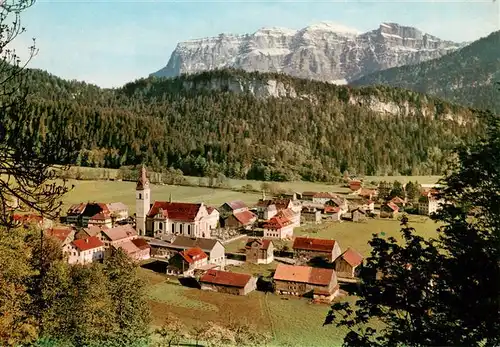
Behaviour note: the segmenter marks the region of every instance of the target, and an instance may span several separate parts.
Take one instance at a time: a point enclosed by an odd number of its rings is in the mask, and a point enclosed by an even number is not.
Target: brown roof
[[[292,224],[292,222],[287,218],[278,216],[274,216],[262,226],[266,229],[279,229],[283,228]]]
[[[226,205],[229,206],[232,211],[233,209],[233,211],[238,209],[247,208],[247,206],[243,201],[237,200],[238,201],[233,201],[227,202],[224,204],[222,205]]]
[[[405,202],[404,199],[400,198],[402,197],[397,196],[393,198],[390,201],[396,204],[398,203],[402,203],[401,204]]]
[[[111,219],[111,215],[108,213],[100,212],[91,217],[89,221],[95,220],[96,221],[103,221]]]
[[[174,220],[180,221],[193,222],[198,214],[199,211],[203,204],[201,203],[193,204],[195,203],[181,203],[177,202],[155,201],[148,214],[149,217],[154,217],[162,210],[163,216],[169,219]]]
[[[361,196],[365,196],[376,195],[377,191],[375,189],[363,188],[362,188],[359,194]]]
[[[89,225],[89,226],[83,229],[86,234],[90,236],[96,236],[100,233],[102,229],[100,227],[92,225]]]
[[[97,237],[93,236],[85,239],[82,239],[76,240],[72,242],[73,246],[77,248],[80,251],[84,251],[100,247],[103,247],[104,245]]]
[[[295,217],[296,215],[296,213],[292,210],[288,208],[287,209],[283,209],[278,212],[275,216],[275,217],[279,217],[287,219],[291,219]]]
[[[131,255],[141,250],[130,240],[127,241],[123,242],[122,242],[117,245],[112,246],[116,249],[117,249],[121,248],[126,254]]]
[[[306,250],[324,252],[331,252],[335,245],[336,241],[334,240],[322,239],[314,238],[300,237],[296,237],[294,241],[293,248],[294,249]]]
[[[233,215],[236,219],[237,221],[243,225],[247,225],[251,223],[252,221],[256,219],[256,215],[250,211],[241,211],[243,212],[234,213]]]
[[[67,212],[68,215],[77,215],[81,214],[85,210],[86,204],[87,203],[81,203],[77,204],[74,204],[70,206]]]
[[[363,256],[352,248],[348,248],[348,249],[338,257],[344,259],[347,263],[353,267],[357,266],[361,264],[363,260]]]
[[[137,238],[130,241],[135,245],[135,246],[141,250],[147,249],[151,247],[150,246],[147,242],[147,241],[141,238]]]
[[[260,243],[259,244],[259,248],[262,249],[267,250],[272,242],[271,240],[267,239],[263,239],[249,238],[247,241],[245,248],[251,248],[253,243],[256,242]]]
[[[67,239],[70,234],[74,231],[71,227],[57,227],[46,230],[46,234],[49,236],[54,237],[58,239],[63,242]]]
[[[210,206],[206,206],[207,211],[209,215],[212,214],[213,211],[219,211],[214,207]]]
[[[307,283],[317,285],[328,286],[333,276],[336,276],[334,269],[314,268],[306,266],[298,266],[283,264],[279,263],[277,267],[274,276],[274,280],[278,280],[285,281]]]
[[[316,193],[317,195],[317,192],[306,191],[302,193],[302,197],[307,196],[313,197]]]
[[[180,254],[184,260],[190,264],[196,261],[206,258],[208,258],[207,254],[200,248],[198,247],[193,247],[195,248],[190,248],[180,252]]]
[[[130,224],[125,224],[127,225],[118,226],[113,228],[107,229],[103,229],[102,231],[111,241],[115,241],[135,236],[137,236],[137,234],[135,230]]]
[[[233,287],[242,288],[249,282],[252,276],[251,275],[238,273],[215,270],[211,269],[206,272],[200,279],[200,283],[206,283]]]
[[[217,243],[221,242],[215,239],[203,238],[192,238],[184,236],[176,236],[174,240],[170,243],[174,246],[185,248],[199,247],[205,252],[210,253]]]
[[[313,198],[335,198],[338,197],[334,194],[329,192],[319,192],[315,194],[314,194]]]

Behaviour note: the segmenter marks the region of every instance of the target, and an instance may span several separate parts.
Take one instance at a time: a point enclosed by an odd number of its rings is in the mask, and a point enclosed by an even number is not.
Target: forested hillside
[[[156,169],[168,167],[179,168],[187,175],[213,175],[221,173],[229,177],[271,180],[330,180],[345,170],[371,175],[388,174],[433,174],[442,172],[450,149],[459,141],[474,137],[479,128],[476,116],[471,110],[417,93],[386,87],[370,87],[358,89],[298,79],[278,74],[262,74],[223,70],[169,79],[148,78],[136,81],[116,90],[104,90],[84,83],[65,81],[41,71],[33,70],[28,72],[31,89],[29,119],[20,128],[23,136],[36,136],[40,142],[62,134],[80,147],[80,154],[74,165],[115,167],[145,163]],[[257,97],[254,91],[278,84],[290,95],[283,97]],[[20,120],[5,120],[9,136],[16,136],[12,131]],[[242,92],[237,93],[233,89],[242,87]]]
[[[453,102],[485,109],[490,109],[500,114],[500,99],[496,90],[495,82],[500,82],[500,30],[478,40],[458,51],[453,52],[438,59],[428,61],[415,65],[411,65],[388,69],[365,76],[352,83],[353,86],[377,85],[382,84],[409,89],[438,96]]]

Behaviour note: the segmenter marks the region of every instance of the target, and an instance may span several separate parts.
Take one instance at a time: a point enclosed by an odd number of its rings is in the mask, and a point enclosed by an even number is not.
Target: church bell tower
[[[138,235],[142,236],[146,235],[146,216],[149,211],[150,207],[150,183],[147,177],[146,169],[142,165],[140,174],[137,182],[136,189],[136,230]]]

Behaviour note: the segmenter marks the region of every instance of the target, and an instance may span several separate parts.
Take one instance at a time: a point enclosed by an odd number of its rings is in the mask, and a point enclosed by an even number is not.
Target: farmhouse
[[[70,227],[54,227],[45,231],[45,235],[52,237],[60,241],[62,247],[65,247],[75,239],[75,233],[76,233],[74,229]]]
[[[362,187],[362,182],[358,180],[351,180],[349,183],[349,187],[352,192],[355,193],[359,193],[361,191]]]
[[[202,290],[208,290],[237,295],[246,295],[256,289],[256,285],[257,279],[251,275],[210,269],[199,280]]]
[[[220,241],[215,239],[201,238],[191,238],[183,236],[178,236],[172,241],[171,246],[177,249],[187,249],[197,247],[201,248],[208,256],[208,261],[210,264],[214,264],[218,265],[222,267],[225,265],[225,248]]]
[[[282,294],[302,296],[310,296],[317,300],[329,302],[338,294],[339,290],[336,273],[333,269],[316,268],[305,266],[298,266],[278,264],[274,276],[275,293]]]
[[[323,211],[324,217],[327,219],[335,221],[340,221],[343,213],[340,207],[326,206],[324,206]]]
[[[96,261],[102,261],[104,257],[104,245],[98,238],[94,236],[85,239],[75,240],[65,246],[62,252],[67,255],[69,264],[85,264],[90,263]]]
[[[131,258],[138,261],[150,259],[151,248],[149,244],[144,239],[140,238],[136,238],[134,239],[125,241],[112,246],[111,249],[116,250],[121,249]]]
[[[111,227],[113,223],[110,212],[107,204],[101,203],[90,202],[86,203],[75,204],[70,207],[67,212],[66,221],[69,224],[83,227],[87,227],[89,224],[97,226],[104,226]]]
[[[310,206],[305,206],[302,208],[301,215],[302,221],[307,222],[311,222],[317,224],[321,223],[322,219],[322,216],[321,211],[314,207]]]
[[[306,191],[304,192],[303,192],[301,196],[303,201],[313,201],[313,198],[316,193],[317,195],[317,192]]]
[[[336,207],[340,208],[342,214],[348,211],[348,204],[346,199],[338,197],[334,197],[334,198],[328,200],[324,203],[326,207],[327,206]]]
[[[282,217],[275,216],[277,217],[273,217],[263,225],[264,231],[264,237],[268,238],[281,239],[287,239],[293,237],[293,231],[294,227],[293,222],[286,218]]]
[[[196,269],[208,264],[208,257],[206,253],[198,247],[194,247],[179,252],[169,259],[167,270],[167,274],[171,275],[180,276],[192,276]]]
[[[357,277],[357,271],[358,267],[362,264],[363,260],[363,256],[353,249],[349,247],[345,252],[340,255],[335,261],[335,271],[339,277],[352,278]]]
[[[53,223],[50,219],[44,218],[42,216],[34,214],[13,214],[12,217],[15,222],[27,227],[30,225],[34,225],[43,229],[46,229],[51,227]]]
[[[360,208],[357,208],[351,211],[351,213],[352,221],[355,222],[361,221],[366,219],[366,212]]]
[[[237,200],[237,201],[226,202],[219,207],[219,211],[221,218],[225,219],[230,216],[230,215],[235,214],[249,210],[247,205],[242,201]]]
[[[264,199],[260,199],[256,206],[258,217],[261,219],[267,220],[275,216],[279,212],[283,210],[288,209],[292,210],[294,213],[299,214],[299,220],[300,218],[300,212],[302,208],[301,201],[294,199],[274,199],[268,200]]]
[[[378,194],[377,190],[376,189],[362,188],[361,189],[358,195],[361,197],[371,200],[375,198]]]
[[[313,203],[324,204],[329,200],[337,198],[337,195],[334,194],[329,192],[318,192],[313,195],[312,200]]]
[[[257,219],[257,216],[252,212],[247,210],[245,211],[244,211],[232,214],[224,220],[224,227],[229,228],[247,228],[254,224]]]
[[[312,259],[317,258],[322,258],[326,260],[331,262],[337,258],[341,253],[340,247],[338,243],[334,240],[322,239],[303,237],[296,237],[293,244],[294,258],[302,262],[306,262]]]
[[[246,259],[247,262],[257,264],[267,264],[271,263],[274,259],[274,246],[271,240],[263,239],[248,239],[245,247]]]
[[[95,226],[101,228],[111,228],[113,225],[113,221],[109,212],[99,212],[90,218],[87,223],[88,226]]]
[[[391,202],[388,202],[381,205],[380,210],[380,217],[383,218],[395,218],[397,215],[399,211],[399,209],[397,205]]]
[[[107,204],[108,209],[114,222],[118,222],[123,221],[128,219],[129,215],[129,211],[127,206],[121,202],[114,202],[116,203],[111,203]]]
[[[398,196],[395,197],[390,200],[390,201],[400,208],[400,209],[406,205],[406,201],[400,197]]]

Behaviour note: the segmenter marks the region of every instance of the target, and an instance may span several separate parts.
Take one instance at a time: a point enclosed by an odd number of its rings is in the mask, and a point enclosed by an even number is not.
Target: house
[[[362,182],[358,180],[353,180],[349,181],[349,189],[350,189],[352,193],[359,193],[361,190],[362,186]]]
[[[69,244],[73,241],[74,241],[76,232],[73,228],[69,227],[54,227],[45,231],[45,235],[49,237],[52,237],[60,241],[63,248]]]
[[[77,239],[83,239],[88,237],[95,236],[99,238],[102,242],[102,237],[101,232],[103,228],[96,226],[91,225],[85,228],[80,229],[76,234],[75,237]]]
[[[328,200],[323,203],[327,206],[337,207],[340,208],[342,214],[347,212],[348,210],[348,204],[346,199],[338,197],[334,197],[334,198]]]
[[[323,209],[323,214],[325,218],[326,219],[336,221],[340,221],[342,216],[343,212],[340,207],[336,207],[325,205]]]
[[[331,302],[334,297],[339,293],[339,286],[337,280],[337,275],[333,269],[316,268],[305,266],[298,266],[282,264],[278,264],[273,279],[276,294],[281,294],[303,296],[310,296],[319,301]]]
[[[266,238],[283,239],[287,239],[292,238],[293,234],[294,226],[292,221],[284,217],[275,216],[273,217],[263,225],[264,233],[264,237]]]
[[[110,212],[99,212],[90,218],[87,223],[88,226],[93,226],[101,228],[112,228],[113,226],[113,220]]]
[[[113,223],[123,221],[128,219],[129,217],[129,210],[127,206],[121,202],[116,202],[114,203],[110,203],[106,204],[113,220]]]
[[[294,258],[302,262],[306,262],[314,258],[322,258],[330,262],[334,261],[341,253],[340,247],[338,243],[334,240],[323,239],[303,237],[296,237],[293,244]]]
[[[363,256],[353,249],[349,247],[345,252],[340,255],[335,261],[335,271],[339,277],[352,278],[357,277],[358,273],[357,272],[358,267],[362,264],[363,260]]]
[[[208,270],[199,280],[202,290],[208,290],[237,295],[246,295],[256,289],[256,285],[257,279],[251,275],[238,273],[215,270]]]
[[[208,257],[206,253],[198,247],[194,247],[179,252],[169,259],[167,270],[167,274],[177,276],[193,276],[195,269],[196,269],[208,264]]]
[[[187,249],[197,247],[201,248],[208,256],[208,262],[211,264],[215,264],[224,267],[225,263],[225,248],[220,241],[215,239],[201,238],[191,238],[183,236],[178,236],[171,242],[171,246],[172,246],[178,249]]]
[[[369,212],[373,212],[374,210],[374,201],[367,199],[363,199],[358,207],[364,211]]]
[[[329,200],[337,198],[337,195],[329,192],[318,192],[313,195],[312,200],[313,203],[324,204]]]
[[[213,230],[219,227],[220,214],[218,210],[216,208],[209,206],[206,207],[208,213],[207,217],[205,217],[206,222],[207,222],[209,229]]]
[[[245,247],[246,259],[247,262],[257,264],[267,264],[271,263],[274,259],[274,246],[271,240],[265,239],[248,239]]]
[[[131,258],[137,261],[145,260],[150,259],[151,248],[147,241],[141,238],[136,238],[118,243],[112,245],[111,247],[114,251],[120,249]]]
[[[235,201],[227,202],[221,205],[218,210],[222,219],[225,219],[231,215],[249,210],[248,206],[242,201],[239,200]]]
[[[127,252],[128,250],[132,251],[137,251],[134,245],[129,242],[138,237],[137,233],[131,225],[127,224],[127,225],[118,226],[113,228],[107,228],[101,230],[100,238],[103,242],[105,246],[107,256],[111,254],[113,248],[118,248],[121,244],[128,243],[123,249]]]
[[[314,207],[310,206],[305,206],[302,208],[301,215],[301,220],[305,222],[308,222],[317,224],[321,223],[322,219],[322,216],[321,211]]]
[[[399,211],[399,210],[398,206],[391,202],[387,202],[387,203],[382,204],[380,208],[380,217],[383,218],[392,218],[396,217]]]
[[[361,221],[366,219],[366,213],[364,210],[360,208],[357,208],[351,211],[351,213],[352,221],[355,222]]]
[[[91,221],[91,225],[100,226],[105,225],[109,227],[112,226],[111,214],[109,210],[107,205],[102,203],[88,202],[90,203],[82,203],[73,205],[68,209],[66,219],[66,223],[78,226],[85,227],[89,226],[89,221]]]
[[[300,212],[296,212],[290,208],[286,208],[288,209],[281,209],[274,217],[287,219],[291,221],[294,228],[295,227],[300,227],[300,224],[301,216]]]
[[[63,253],[67,255],[69,264],[86,264],[91,263],[95,261],[102,261],[104,258],[104,243],[94,236],[84,239],[75,240],[70,243],[63,249]]]
[[[224,227],[227,228],[247,228],[254,224],[255,223],[257,219],[257,215],[250,211],[246,210],[246,211],[239,212],[229,215],[224,221]]]
[[[436,196],[429,193],[430,194],[425,194],[420,197],[418,201],[418,211],[420,215],[430,215],[436,212],[440,209],[440,205],[444,203],[444,200],[436,198]]]
[[[260,199],[256,206],[258,217],[261,219],[268,220],[275,216],[278,212],[282,210],[289,209],[296,213],[300,214],[302,207],[301,201],[294,199],[272,199],[268,200],[264,199]]]
[[[181,235],[189,237],[200,237],[209,238],[211,229],[209,225],[213,225],[212,217],[210,217],[206,207],[203,203],[186,203],[176,202],[156,201],[147,214],[146,219],[146,232],[154,237],[161,238],[165,235]]]
[[[307,201],[313,201],[313,198],[316,193],[317,195],[317,192],[305,191],[306,192],[302,192],[302,200]]]
[[[406,205],[406,201],[400,197],[398,196],[397,196],[393,198],[389,201],[391,202],[398,206],[400,209]]]

